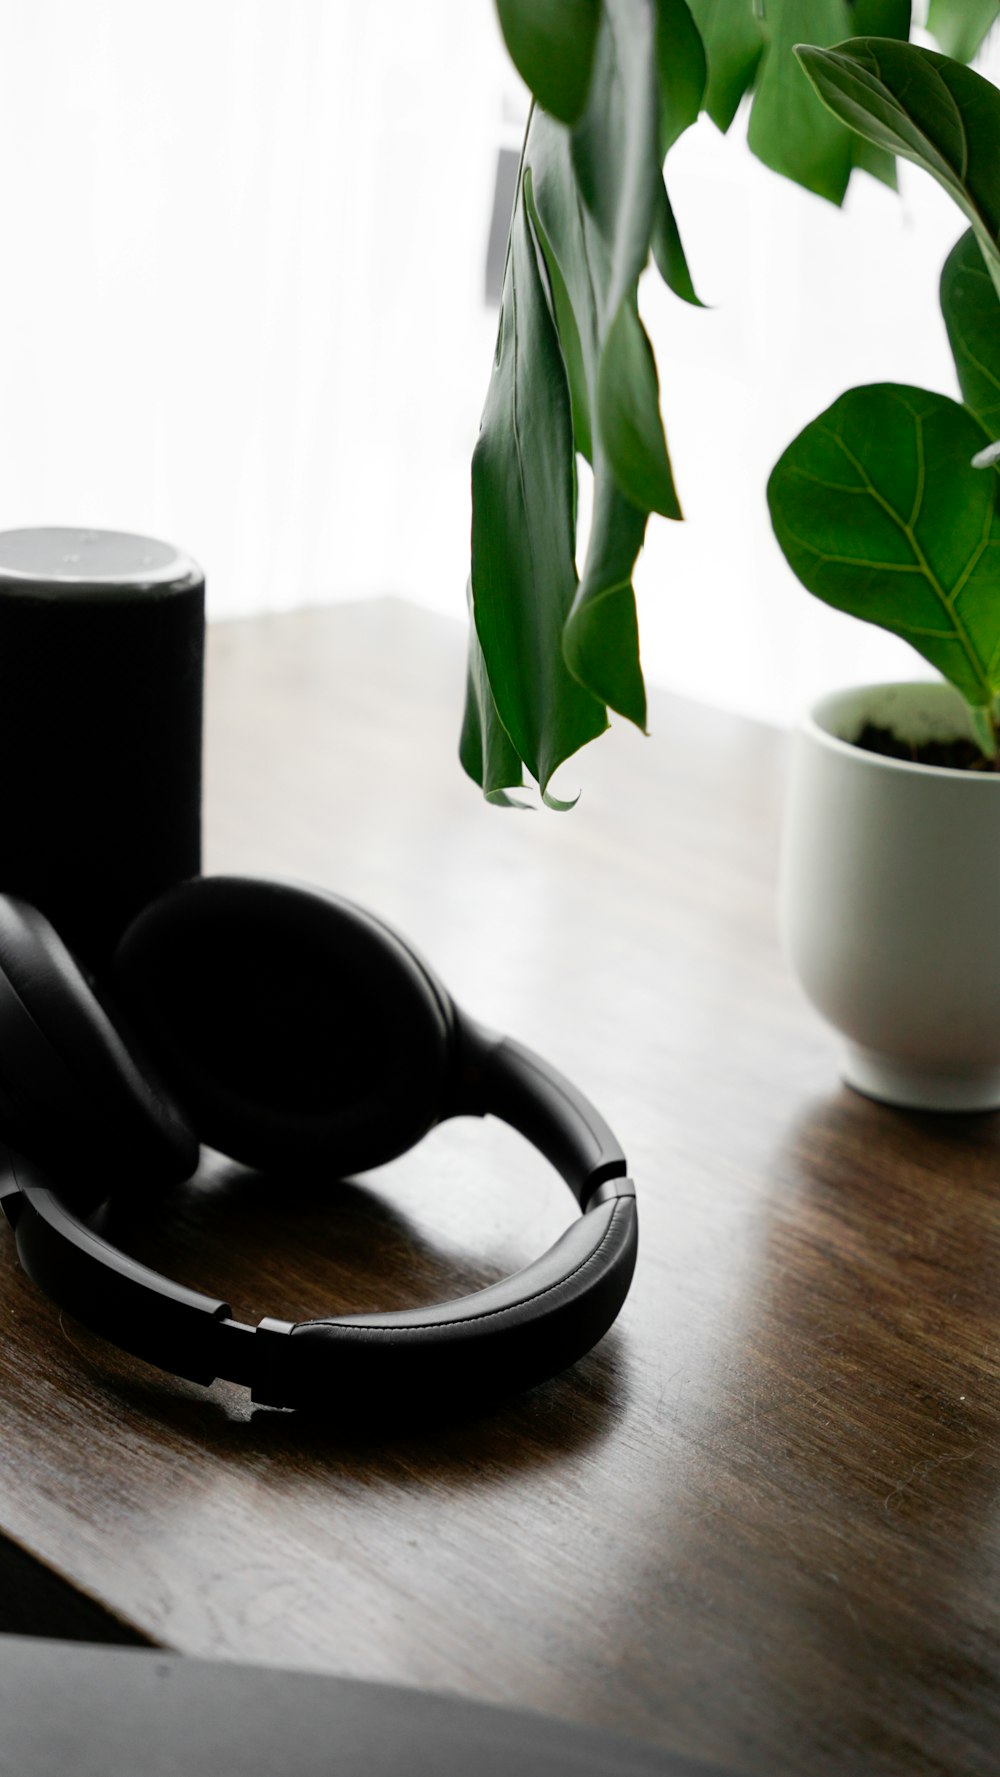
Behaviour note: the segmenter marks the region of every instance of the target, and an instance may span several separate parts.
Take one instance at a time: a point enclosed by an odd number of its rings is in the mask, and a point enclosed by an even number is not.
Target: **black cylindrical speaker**
[[[18,895],[40,907],[83,963],[102,968],[125,926],[150,899],[200,870],[202,713],[204,640],[204,576],[191,559],[169,544],[124,533],[63,528],[0,532],[0,892]]]

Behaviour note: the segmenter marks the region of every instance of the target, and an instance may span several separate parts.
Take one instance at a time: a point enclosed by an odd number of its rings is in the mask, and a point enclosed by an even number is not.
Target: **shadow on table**
[[[268,1177],[228,1163],[215,1168],[210,1178],[172,1192],[168,1203],[118,1213],[106,1232],[139,1260],[190,1285],[239,1304],[237,1318],[254,1320],[275,1311],[290,1319],[307,1319],[335,1312],[386,1311],[456,1298],[495,1281],[498,1274],[458,1243],[450,1246],[430,1240],[386,1195],[356,1181]],[[594,1351],[564,1375],[520,1395],[459,1408],[417,1401],[363,1402],[331,1392],[310,1410],[252,1409],[244,1390],[220,1383],[209,1393],[140,1365],[86,1335],[87,1357],[124,1401],[182,1436],[238,1458],[248,1453],[295,1462],[339,1462],[398,1471],[399,1465],[461,1480],[488,1465],[521,1470],[574,1454],[608,1436],[626,1408],[627,1368],[620,1339],[613,1330]]]

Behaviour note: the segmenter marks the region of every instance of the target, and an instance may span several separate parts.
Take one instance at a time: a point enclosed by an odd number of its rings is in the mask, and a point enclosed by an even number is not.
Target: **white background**
[[[462,615],[468,544],[468,467],[493,351],[496,315],[482,300],[485,253],[498,146],[517,146],[527,104],[485,0],[161,0],[0,0],[0,526],[69,522],[143,531],[179,542],[205,565],[214,616],[391,593]],[[963,222],[942,192],[904,163],[900,199],[868,179],[855,179],[843,213],[769,173],[746,152],[740,121],[725,139],[704,118],[670,156],[671,190],[706,314],[684,307],[648,273],[642,303],[660,363],[664,415],[687,524],[654,520],[637,580],[647,677],[695,696],[784,722],[819,689],[867,678],[910,676],[922,666],[905,645],[817,605],[791,577],[770,535],[763,492],[771,463],[801,426],[851,383],[897,379],[955,392],[936,296],[938,271]]]

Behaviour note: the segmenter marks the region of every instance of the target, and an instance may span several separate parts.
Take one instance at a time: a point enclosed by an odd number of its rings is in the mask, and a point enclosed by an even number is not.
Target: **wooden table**
[[[329,884],[391,918],[427,953],[461,1003],[545,1053],[597,1100],[624,1143],[640,1193],[641,1253],[634,1289],[615,1331],[570,1375],[471,1423],[379,1441],[285,1413],[255,1409],[234,1385],[203,1392],[122,1357],[57,1314],[16,1270],[10,1238],[0,1240],[0,1479],[7,1625],[148,1641],[197,1655],[273,1662],[449,1690],[615,1728],[752,1773],[996,1773],[1000,1764],[1000,1143],[996,1118],[925,1118],[881,1108],[838,1086],[830,1044],[780,964],[772,894],[785,742],[769,729],[665,697],[653,699],[650,741],[622,728],[581,762],[584,796],[572,815],[502,813],[485,807],[454,762],[465,646],[458,626],[388,602],[228,625],[211,633],[208,698],[206,868],[277,873]],[[401,1306],[469,1289],[529,1260],[565,1225],[570,1200],[548,1169],[500,1125],[446,1124],[416,1153],[361,1181],[255,1180],[218,1158],[142,1231],[141,1250],[191,1283],[229,1297],[240,1318]]]

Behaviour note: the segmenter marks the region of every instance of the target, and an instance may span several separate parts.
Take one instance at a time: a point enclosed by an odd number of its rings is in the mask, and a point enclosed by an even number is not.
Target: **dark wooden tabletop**
[[[615,1728],[758,1775],[997,1773],[1000,1745],[1000,1124],[895,1113],[838,1086],[831,1045],[781,965],[772,908],[785,741],[769,729],[665,697],[653,698],[649,741],[622,727],[579,762],[585,794],[571,815],[488,810],[454,760],[464,667],[460,628],[393,602],[217,626],[210,637],[205,868],[289,875],[334,887],[393,920],[426,953],[462,1005],[549,1056],[597,1101],[624,1144],[639,1191],[642,1248],[634,1288],[615,1331],[569,1375],[472,1422],[378,1439],[290,1414],[253,1408],[237,1386],[198,1390],[121,1356],[52,1309],[17,1270],[10,1238],[0,1239],[0,1489],[6,1622],[159,1644],[195,1655],[272,1662],[441,1689]],[[541,1161],[501,1125],[446,1124],[410,1156],[346,1186],[318,1178],[254,1179],[216,1157],[138,1236],[144,1257],[230,1300],[240,1318],[403,1306],[462,1292],[531,1260],[565,1225],[571,1200]]]

